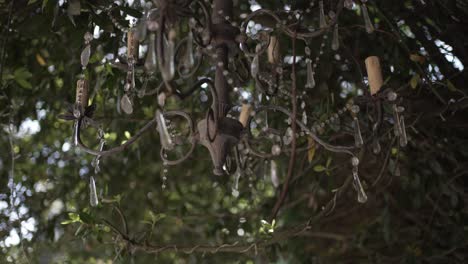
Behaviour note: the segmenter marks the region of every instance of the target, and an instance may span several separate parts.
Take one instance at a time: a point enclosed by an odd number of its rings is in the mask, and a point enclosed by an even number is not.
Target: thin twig
[[[292,131],[291,152],[289,163],[287,176],[285,180],[281,194],[276,203],[272,212],[271,220],[275,219],[277,215],[279,210],[285,199],[288,191],[290,181],[292,177],[294,171],[296,155],[296,137],[297,127],[296,123],[297,115],[297,100],[296,96],[297,92],[296,81],[296,58],[297,60],[296,51],[296,41],[297,33],[295,30],[292,40],[293,59],[291,76],[292,84],[291,98],[292,106],[291,127]]]

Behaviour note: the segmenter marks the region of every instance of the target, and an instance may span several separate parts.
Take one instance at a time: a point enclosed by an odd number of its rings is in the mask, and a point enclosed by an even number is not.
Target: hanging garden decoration
[[[188,160],[199,143],[210,151],[214,175],[232,175],[232,194],[237,197],[240,191],[239,183],[245,175],[252,174],[255,166],[265,166],[276,188],[279,184],[276,160],[282,154],[294,157],[298,139],[305,138],[310,148],[349,155],[350,170],[359,203],[365,203],[368,198],[358,172],[359,165],[364,162],[358,159],[360,150],[369,150],[378,155],[384,145],[389,147],[390,141],[383,133],[385,127],[392,127],[401,147],[406,146],[408,141],[401,99],[394,90],[384,85],[379,58],[371,56],[366,60],[368,91],[332,111],[326,119],[316,120],[308,109],[308,99],[316,94],[322,81],[317,73],[320,67],[324,50],[340,51],[340,15],[348,8],[355,9],[360,5],[364,28],[370,35],[375,29],[364,1],[338,0],[333,6],[323,1],[311,1],[309,7],[304,10],[277,11],[259,9],[239,19],[234,16],[235,7],[232,0],[196,1],[184,1],[160,0],[155,3],[135,0],[132,7],[142,13],[141,18],[131,20],[127,26],[122,24],[122,13],[119,5],[114,5],[104,11],[125,37],[126,54],[110,64],[126,72],[119,90],[118,110],[131,117],[146,97],[153,97],[154,117],[122,145],[111,147],[105,144],[104,133],[106,129],[93,120],[94,105],[88,105],[90,78],[85,74],[93,49],[93,35],[89,32],[84,35],[84,47],[80,55],[83,73],[77,81],[75,104],[63,118],[74,121],[74,144],[95,157],[93,164],[97,177],[100,158],[124,151],[145,133],[159,133],[165,183],[167,169]],[[181,110],[167,110],[166,105],[167,98],[176,97],[183,101],[198,96],[204,101],[211,100],[211,106],[198,121],[192,115]],[[326,130],[338,123],[345,124],[340,128],[352,136],[341,145],[330,144]],[[97,128],[100,143],[96,149],[84,144],[82,131],[90,126]],[[95,179],[90,177],[91,205],[95,207],[98,203]],[[271,115],[282,115],[286,123],[281,127],[268,121]],[[292,42],[292,54],[284,54],[280,48],[282,44]],[[268,26],[252,27],[257,18],[262,18]],[[157,80],[160,84],[148,90],[148,80]],[[178,131],[179,122],[184,122],[188,132]],[[212,65],[211,71],[200,71],[202,65]],[[242,92],[249,91],[254,91],[246,97],[241,96]],[[385,109],[392,109],[387,115]]]

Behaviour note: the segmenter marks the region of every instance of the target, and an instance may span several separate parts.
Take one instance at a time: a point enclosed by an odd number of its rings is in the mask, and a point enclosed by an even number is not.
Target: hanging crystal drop
[[[400,132],[401,132],[399,140],[400,140],[400,145],[401,147],[405,147],[407,144],[408,143],[406,131],[404,119],[404,118],[403,114],[400,118]]]
[[[324,28],[328,26],[327,25],[325,17],[324,6],[323,1],[319,1],[319,12],[320,12],[319,16],[320,28]]]
[[[316,84],[315,82],[314,73],[312,65],[312,61],[308,58],[307,60],[306,58],[307,64],[307,81],[305,87],[308,88],[314,88]]]
[[[381,151],[381,146],[378,139],[376,137],[373,141],[372,145],[372,149],[374,154],[379,154]]]
[[[157,60],[155,48],[155,34],[153,33],[151,33],[149,39],[148,52],[145,61],[144,65],[145,69],[149,74],[153,74],[156,72],[157,68]]]
[[[334,29],[332,43],[332,50],[337,51],[339,48],[339,31],[338,24],[335,24]]]
[[[302,118],[302,123],[304,123],[304,125],[307,125],[307,116],[306,111],[303,111]]]
[[[399,115],[398,108],[395,103],[394,105],[393,103],[393,112],[394,132],[395,136],[400,136],[402,134],[401,131],[401,126],[400,119]]]
[[[259,53],[261,49],[261,45],[259,44],[257,44],[256,49],[256,54],[253,59],[252,61],[251,68],[251,72],[252,78],[254,78],[255,79],[259,71],[259,57],[258,53]]]
[[[363,140],[362,135],[360,129],[359,121],[357,117],[354,117],[353,122],[354,131],[355,145],[357,147],[361,147],[363,144]]]
[[[241,176],[241,170],[239,166],[236,170],[236,172],[234,174],[234,185],[232,189],[232,195],[237,198],[238,197],[240,193],[239,192],[238,186],[239,184],[239,180]]]
[[[373,33],[374,29],[374,27],[369,16],[367,6],[364,4],[362,4],[361,7],[363,18],[364,18],[365,26],[367,33]]]
[[[127,94],[124,94],[121,99],[120,102],[120,106],[123,111],[127,114],[132,114],[133,110],[133,107],[132,102]]]
[[[163,40],[164,46],[164,54],[165,62],[164,66],[161,70],[161,72],[162,76],[165,81],[169,81],[173,79],[175,74],[174,55],[174,48],[175,44],[173,39],[171,36],[168,41],[164,36],[164,42]]]
[[[271,181],[274,187],[276,188],[280,185],[279,180],[277,172],[277,165],[275,161],[273,160],[271,160],[270,165],[270,175]]]
[[[99,202],[98,203],[98,198],[96,190],[96,186],[95,181],[93,175],[92,177],[91,175],[89,184],[90,192],[90,205],[93,207],[97,206]]]
[[[161,144],[163,148],[169,150],[173,149],[173,144],[172,139],[168,130],[164,116],[161,112],[160,110],[157,110],[156,114],[158,130],[160,137]]]
[[[283,137],[283,141],[284,145],[288,145],[291,144],[293,137],[293,132],[291,127],[288,127],[286,131],[284,136]]]
[[[364,203],[366,202],[368,198],[365,192],[358,175],[358,170],[357,166],[355,167],[353,167],[353,173],[354,187],[356,188],[358,195],[358,202],[360,203]]]
[[[194,66],[195,60],[194,62],[193,45],[193,35],[192,31],[189,31],[187,38],[187,42],[185,58],[184,65],[187,72]]]
[[[81,64],[83,68],[86,68],[89,62],[91,51],[91,47],[88,43],[83,50],[80,57],[81,61]]]

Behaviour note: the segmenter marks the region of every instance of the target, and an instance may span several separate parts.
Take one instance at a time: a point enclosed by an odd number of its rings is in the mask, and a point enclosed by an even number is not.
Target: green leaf
[[[62,221],[61,224],[63,225],[67,225],[72,223],[75,221],[69,220],[64,220],[66,221]]]
[[[46,6],[47,6],[48,0],[43,0],[42,5],[42,9],[43,11]]]
[[[450,91],[455,92],[458,90],[450,80],[447,80],[447,87]]]
[[[22,79],[16,79],[15,81],[22,87],[26,89],[32,89],[32,87],[31,83],[26,80]]]
[[[326,168],[329,168],[330,165],[332,160],[331,156],[329,156],[326,163]]]
[[[419,74],[415,74],[415,76],[414,74],[410,81],[410,85],[414,90],[417,87],[420,81],[420,76]]]
[[[327,168],[322,165],[315,165],[317,166],[313,166],[315,167],[313,168],[315,172],[322,172],[326,170],[326,169]]]
[[[32,77],[32,75],[26,68],[22,67],[17,69],[14,72],[15,79],[28,79]]]

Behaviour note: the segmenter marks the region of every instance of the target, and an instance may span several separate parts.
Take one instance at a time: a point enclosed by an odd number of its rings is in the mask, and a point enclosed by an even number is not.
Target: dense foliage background
[[[380,56],[387,87],[393,87],[404,99],[410,144],[404,149],[396,148],[391,139],[384,141],[382,154],[374,155],[368,148],[362,149],[360,171],[369,199],[366,204],[359,204],[350,182],[349,158],[317,148],[312,161],[308,161],[306,152],[298,152],[297,167],[287,198],[273,226],[270,216],[281,187],[275,189],[261,160],[256,178],[241,179],[240,197],[231,196],[232,177],[214,178],[207,150],[198,146],[191,159],[178,166],[169,168],[166,189],[162,190],[159,136],[155,131],[147,134],[127,152],[101,160],[102,171],[96,178],[101,201],[98,208],[89,207],[88,178],[93,172],[91,157],[71,145],[72,124],[56,118],[66,110],[66,102],[74,102],[76,78],[81,71],[79,57],[83,44],[83,33],[90,29],[89,20],[99,25],[101,32],[93,42],[91,85],[97,105],[96,119],[104,124],[108,145],[120,144],[152,117],[155,107],[154,98],[145,98],[137,103],[135,113],[129,118],[116,110],[116,102],[122,91],[120,81],[126,74],[101,62],[106,54],[115,54],[122,45],[122,33],[115,29],[107,15],[96,11],[108,5],[107,1],[81,1],[81,15],[70,18],[67,14],[67,2],[51,0],[0,0],[1,45],[0,140],[0,262],[21,263],[119,263],[308,263],[466,263],[468,240],[468,151],[467,72],[463,67],[468,64],[468,2],[464,0],[425,0],[369,1],[369,12],[378,29],[372,34],[366,34],[359,8],[344,11],[340,17],[341,49],[336,53],[326,46],[316,76],[318,85],[308,99],[307,110],[313,119],[320,120],[366,89],[364,59],[370,55]],[[305,9],[310,1],[239,1],[236,14],[249,13],[254,5],[276,10],[288,5],[293,9]],[[170,100],[170,108],[186,110],[201,118],[209,103],[201,103],[197,94],[183,101]],[[289,157],[283,154],[278,159],[280,183],[284,181]],[[284,37],[281,41],[283,55],[291,55],[291,39]],[[201,71],[213,76],[208,62]],[[304,83],[305,69],[301,67],[299,82]],[[321,41],[312,40],[311,46],[318,47]],[[330,140],[334,133],[324,135]],[[183,88],[190,80],[180,84]]]

